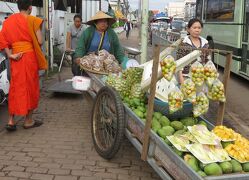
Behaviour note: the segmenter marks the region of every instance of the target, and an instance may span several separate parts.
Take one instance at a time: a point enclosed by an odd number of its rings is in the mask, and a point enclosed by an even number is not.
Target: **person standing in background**
[[[78,65],[73,61],[73,57],[72,57],[76,48],[77,44],[78,41],[81,35],[84,30],[84,28],[82,24],[82,17],[80,15],[76,14],[73,19],[74,20],[74,24],[69,27],[67,31],[66,44],[66,48],[67,58],[72,61],[72,72],[74,76],[79,75],[80,75],[81,72]]]
[[[128,40],[130,31],[132,28],[132,26],[130,22],[128,21],[127,21],[124,26],[124,30],[126,31],[126,37]]]
[[[195,49],[202,48],[206,48],[206,50],[209,46],[208,41],[204,38],[200,36],[201,32],[203,28],[203,24],[201,20],[194,18],[190,20],[189,20],[187,28],[189,35],[185,37],[182,41],[179,46],[179,48],[176,53],[177,59],[179,59],[189,54]],[[184,81],[186,77],[187,79],[189,76],[189,71],[191,66],[194,62],[186,66],[180,71],[178,73],[179,82],[181,85]],[[202,52],[202,54],[200,57],[200,63],[204,65],[208,60],[209,53]]]
[[[18,0],[17,5],[20,13],[16,13],[10,16],[4,21],[2,29],[0,33],[0,49],[4,49],[7,55],[10,60],[11,74],[8,109],[9,115],[8,123],[5,128],[9,131],[13,131],[16,130],[16,125],[14,119],[14,115],[25,116],[24,125],[22,126],[26,129],[40,126],[43,123],[32,119],[33,111],[38,107],[40,91],[39,90],[39,70],[46,70],[48,67],[47,61],[44,55],[41,50],[42,39],[41,26],[43,21],[41,18],[35,17],[30,15],[32,10],[32,0]]]

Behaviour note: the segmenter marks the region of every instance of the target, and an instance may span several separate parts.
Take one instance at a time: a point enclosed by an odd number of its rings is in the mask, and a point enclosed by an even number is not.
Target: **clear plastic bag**
[[[185,99],[194,104],[196,101],[196,87],[194,83],[191,79],[186,79],[182,85],[181,86],[181,90],[183,94]]]
[[[219,75],[217,70],[215,66],[211,60],[209,60],[204,66],[204,77],[208,86],[210,87],[215,79],[217,79]]]
[[[175,87],[173,91],[171,91],[168,95],[169,111],[171,113],[173,113],[183,108],[183,104],[184,96],[183,94],[178,87]]]
[[[224,90],[224,86],[222,82],[218,79],[215,79],[212,84],[212,85],[209,89],[208,94],[208,98],[212,100],[217,101],[225,102],[226,100]]]
[[[204,68],[202,64],[199,62],[197,61],[191,65],[190,70],[190,76],[192,80],[195,84],[197,86],[201,86],[204,82]]]
[[[168,56],[164,58],[164,59],[160,61],[161,69],[162,69],[162,73],[165,79],[169,81],[171,81],[176,70],[176,63],[174,59],[171,55],[168,55]]]
[[[204,114],[208,111],[209,105],[209,101],[206,95],[202,92],[201,92],[197,95],[196,100],[196,102],[193,107],[193,115],[194,117],[198,117],[203,114]]]

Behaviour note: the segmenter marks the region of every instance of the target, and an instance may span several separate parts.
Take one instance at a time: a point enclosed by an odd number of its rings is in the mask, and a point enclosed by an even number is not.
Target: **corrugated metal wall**
[[[99,1],[87,0],[82,0],[82,18],[83,22],[88,22],[86,21],[90,20],[91,17],[96,14],[97,10],[98,12],[100,8],[99,5],[100,2]]]

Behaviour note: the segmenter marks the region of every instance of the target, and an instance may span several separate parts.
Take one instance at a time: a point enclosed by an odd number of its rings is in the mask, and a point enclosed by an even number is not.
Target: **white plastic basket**
[[[73,89],[82,91],[86,91],[90,88],[91,84],[91,79],[87,77],[81,76],[74,76],[72,79],[72,85]]]

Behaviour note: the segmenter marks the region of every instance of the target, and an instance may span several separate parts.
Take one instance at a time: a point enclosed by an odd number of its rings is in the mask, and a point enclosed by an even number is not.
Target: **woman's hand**
[[[23,54],[22,52],[18,53],[9,55],[9,58],[15,60],[15,61],[19,61]]]
[[[78,59],[75,59],[75,62],[78,66],[80,63],[80,58],[76,58]]]

